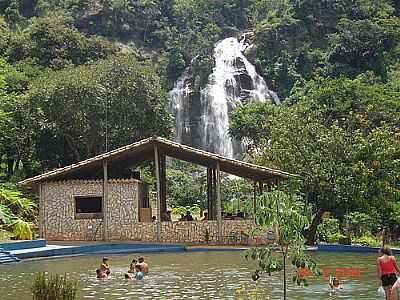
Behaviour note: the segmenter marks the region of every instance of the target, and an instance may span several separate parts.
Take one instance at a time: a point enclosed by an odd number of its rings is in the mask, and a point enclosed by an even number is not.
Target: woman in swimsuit
[[[385,293],[386,300],[391,300],[391,287],[395,284],[397,280],[396,273],[400,273],[400,271],[395,258],[392,254],[392,252],[388,247],[384,247],[379,250],[379,256],[377,260],[377,266],[378,276],[381,281],[383,289],[384,289]]]

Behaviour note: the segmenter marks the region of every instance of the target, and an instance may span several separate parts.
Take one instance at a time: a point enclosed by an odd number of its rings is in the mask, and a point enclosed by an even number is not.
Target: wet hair
[[[139,257],[138,260],[139,264],[140,263],[144,262],[144,257]]]
[[[381,252],[379,253],[385,254],[389,256],[393,255],[392,254],[392,252],[390,248],[388,247],[381,247],[379,251]]]
[[[108,261],[108,257],[103,257],[102,261],[103,259],[103,262]]]

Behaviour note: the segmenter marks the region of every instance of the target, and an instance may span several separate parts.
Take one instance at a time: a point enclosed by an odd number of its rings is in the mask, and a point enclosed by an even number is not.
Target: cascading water
[[[276,94],[269,90],[263,78],[257,74],[254,66],[248,61],[243,52],[247,46],[243,38],[240,43],[236,38],[230,37],[217,43],[214,50],[215,66],[206,86],[200,92],[200,96],[194,95],[192,87],[192,76],[188,68],[177,81],[174,88],[170,93],[171,99],[171,112],[175,117],[175,139],[179,142],[195,146],[205,150],[229,157],[234,157],[242,151],[240,142],[233,140],[229,135],[229,112],[238,105],[261,101],[273,100],[276,104],[280,103]]]

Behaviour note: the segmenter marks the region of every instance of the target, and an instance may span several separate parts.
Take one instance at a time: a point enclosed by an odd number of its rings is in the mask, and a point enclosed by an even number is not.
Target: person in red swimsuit
[[[392,254],[392,251],[387,247],[382,247],[379,251],[379,256],[377,260],[377,267],[379,280],[381,280],[382,286],[385,292],[386,300],[389,300],[391,295],[391,289],[394,284],[397,280],[396,273],[400,273],[400,270],[398,266],[395,258]]]

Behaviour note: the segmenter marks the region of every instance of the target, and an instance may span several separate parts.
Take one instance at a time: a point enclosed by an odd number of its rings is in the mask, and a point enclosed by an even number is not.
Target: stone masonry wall
[[[204,243],[206,240],[206,232],[208,232],[208,238],[210,243],[217,243],[217,221],[197,221],[189,222],[183,221],[181,222],[162,222],[160,230],[160,242],[167,243]],[[123,232],[112,234],[111,239],[116,240],[128,240],[150,242],[157,241],[157,223],[133,223],[130,228],[126,227]],[[254,226],[253,221],[248,220],[244,221],[234,220],[230,221],[224,220],[222,224],[222,236],[226,237],[221,241],[224,243],[228,242],[227,236],[236,235],[243,233],[247,234]]]
[[[101,240],[103,231],[101,223],[102,219],[75,219],[75,204],[74,197],[79,196],[102,196],[102,181],[98,180],[70,180],[68,181],[47,182],[41,185],[39,206],[40,210],[39,216],[41,235],[49,240]],[[124,231],[134,223],[138,222],[138,185],[143,183],[137,180],[129,179],[131,180],[109,180],[108,195],[109,199],[107,209],[109,224],[109,234],[123,237]]]
[[[39,219],[41,236],[49,240],[89,241],[94,240],[102,240],[103,229],[101,219],[75,219],[75,205],[74,196],[102,196],[102,180],[71,180],[44,183],[40,186]],[[109,180],[109,198],[107,210],[109,223],[108,234],[110,240],[125,240],[149,242],[157,242],[157,223],[143,223],[138,221],[138,186],[143,183],[137,180]],[[198,221],[182,222],[161,222],[160,227],[160,242],[169,243],[202,243],[206,241],[206,235],[208,235],[208,242],[217,243],[217,221]],[[254,225],[252,220],[223,220],[222,229],[223,243],[229,242],[228,236],[233,236],[249,232]]]

